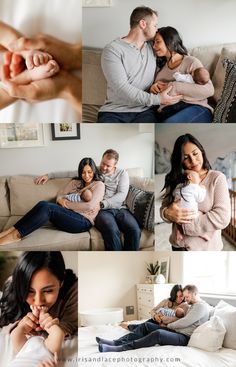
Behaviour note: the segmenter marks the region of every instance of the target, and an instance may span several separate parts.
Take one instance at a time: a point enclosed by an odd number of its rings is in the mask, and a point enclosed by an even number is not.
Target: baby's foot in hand
[[[59,67],[56,61],[54,60],[50,60],[45,64],[43,64],[39,66],[32,68],[34,69],[28,70],[28,71],[31,81],[34,81],[51,77],[56,74],[59,70]]]

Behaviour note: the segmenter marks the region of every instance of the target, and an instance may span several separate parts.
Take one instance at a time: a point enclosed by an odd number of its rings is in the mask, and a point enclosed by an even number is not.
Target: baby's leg
[[[29,70],[25,70],[12,79],[14,83],[23,85],[24,84],[28,84],[34,81],[51,77],[56,74],[59,70],[59,66],[55,60],[51,60],[44,64],[33,68],[33,69]]]

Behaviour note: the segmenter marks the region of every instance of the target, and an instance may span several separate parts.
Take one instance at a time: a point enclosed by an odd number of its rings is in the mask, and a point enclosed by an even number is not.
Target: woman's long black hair
[[[71,269],[65,269],[65,264],[61,252],[57,251],[48,252],[42,251],[38,252],[34,251],[35,252],[24,252],[19,258],[12,275],[5,283],[3,289],[3,294],[0,300],[0,327],[2,327],[18,320],[24,317],[31,310],[26,300],[30,287],[32,277],[35,272],[41,269],[46,268],[63,284],[59,292],[58,298],[63,299],[68,291],[75,282],[77,278]]]
[[[86,165],[89,165],[91,168],[94,174],[94,176],[93,180],[96,181],[103,181],[103,180],[93,159],[89,157],[86,157],[81,160],[78,167],[78,176],[73,179],[75,179],[80,180],[82,184],[82,187],[86,186],[85,185],[84,181],[82,177],[83,170]]]
[[[157,33],[159,33],[163,39],[166,46],[171,55],[174,53],[177,53],[181,55],[188,55],[188,53],[187,49],[183,44],[183,42],[177,30],[174,28],[170,26],[165,26],[167,27],[162,27],[158,29]],[[164,56],[165,57],[157,57],[157,65],[160,69],[166,64],[167,60],[168,59]]]
[[[182,285],[176,284],[176,286],[175,284],[171,290],[169,300],[170,302],[171,300],[172,304],[176,301],[178,291],[184,292],[183,291]]]
[[[212,168],[206,156],[205,150],[199,141],[195,137],[188,133],[186,134],[179,136],[176,141],[174,145],[173,151],[171,157],[171,171],[167,174],[165,178],[165,182],[163,190],[166,189],[166,193],[165,193],[163,198],[167,200],[167,206],[171,205],[174,201],[174,197],[173,192],[178,184],[186,182],[186,176],[184,173],[185,168],[183,164],[184,155],[183,154],[183,147],[186,143],[190,142],[198,147],[202,154],[203,160],[203,168],[208,170]]]

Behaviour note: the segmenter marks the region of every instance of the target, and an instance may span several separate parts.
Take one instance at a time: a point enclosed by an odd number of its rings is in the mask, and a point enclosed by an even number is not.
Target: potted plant
[[[158,261],[155,262],[157,263],[151,263],[147,264],[147,269],[150,274],[150,275],[147,276],[147,278],[149,281],[149,283],[155,283],[155,282],[159,268],[160,268]]]

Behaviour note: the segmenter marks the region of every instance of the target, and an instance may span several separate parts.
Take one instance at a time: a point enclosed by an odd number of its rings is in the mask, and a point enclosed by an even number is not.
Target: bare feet
[[[122,322],[118,325],[127,330],[128,330],[128,327],[129,323],[127,322]]]
[[[10,228],[0,233],[0,238],[4,237],[5,236],[14,230],[16,229],[14,227],[10,227]]]
[[[0,238],[0,246],[3,245],[12,244],[10,243],[15,243],[21,240],[21,238],[20,234],[17,229],[14,228],[13,230],[9,232],[4,236]]]
[[[23,85],[24,84],[28,84],[32,82],[33,81],[39,80],[51,77],[56,74],[59,70],[59,66],[55,60],[50,60],[45,64],[43,64],[39,66],[35,66],[34,68],[29,70],[25,70],[12,79],[12,82]]]

